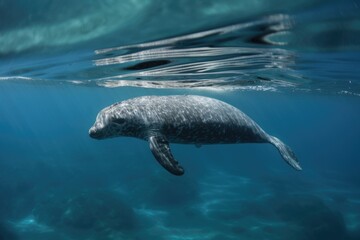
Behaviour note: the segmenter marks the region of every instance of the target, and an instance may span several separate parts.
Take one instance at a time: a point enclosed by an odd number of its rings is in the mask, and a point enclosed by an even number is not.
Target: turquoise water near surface
[[[263,239],[360,239],[360,160],[359,61],[359,1],[299,1],[292,3],[284,1],[161,1],[61,1],[20,1],[0,1],[0,239],[8,240],[59,239],[168,239],[172,240]],[[147,142],[132,138],[115,138],[99,141],[89,138],[88,131],[101,109],[116,102],[140,95],[196,94],[220,99],[241,109],[269,133],[281,139],[294,150],[303,168],[301,172],[295,171],[286,164],[273,146],[266,144],[205,145],[199,148],[192,145],[171,144],[173,154],[186,170],[182,177],[173,176],[161,167],[152,156]]]

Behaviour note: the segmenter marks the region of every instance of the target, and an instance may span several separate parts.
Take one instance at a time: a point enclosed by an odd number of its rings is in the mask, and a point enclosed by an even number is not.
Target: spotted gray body
[[[289,147],[276,138],[269,135],[249,117],[238,109],[224,102],[212,98],[190,95],[175,95],[173,96],[145,96],[131,99],[116,103],[102,110],[98,115],[95,124],[90,128],[89,133],[92,138],[101,139],[112,137],[125,136],[140,138],[149,141],[151,151],[162,166],[175,175],[183,175],[183,169],[174,158],[169,147],[169,143],[195,144],[195,145],[212,144],[239,143],[270,143],[277,147],[284,160],[296,169],[302,170],[294,154]]]

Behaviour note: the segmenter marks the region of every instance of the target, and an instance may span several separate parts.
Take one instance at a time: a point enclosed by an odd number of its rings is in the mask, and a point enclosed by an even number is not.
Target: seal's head
[[[131,116],[130,116],[128,111],[119,111],[124,109],[120,109],[118,105],[115,109],[113,105],[109,107],[104,109],[100,111],[93,126],[89,130],[89,136],[96,139],[102,139],[126,135],[126,131],[129,127],[129,120],[131,120]]]

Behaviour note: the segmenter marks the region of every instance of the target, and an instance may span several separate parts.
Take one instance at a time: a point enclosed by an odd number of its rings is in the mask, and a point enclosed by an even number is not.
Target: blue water
[[[234,1],[191,1],[130,0],[122,1],[49,1],[2,0],[0,7],[0,240],[83,240],[119,240],[138,239],[189,240],[277,239],[313,240],[317,239],[352,240],[360,239],[360,79],[360,1]],[[220,99],[241,109],[269,133],[280,138],[294,150],[303,168],[301,172],[294,171],[283,161],[275,148],[268,144],[206,145],[199,148],[192,145],[171,144],[173,154],[186,170],[182,177],[172,176],[154,160],[147,142],[132,138],[115,138],[99,141],[90,138],[87,134],[99,111],[112,103],[138,96],[196,94]]]

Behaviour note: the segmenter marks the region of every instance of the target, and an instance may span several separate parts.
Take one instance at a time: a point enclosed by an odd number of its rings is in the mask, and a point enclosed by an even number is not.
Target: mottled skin
[[[183,174],[183,170],[173,158],[168,143],[194,144],[198,145],[207,144],[244,143],[271,143],[277,147],[285,160],[296,169],[301,169],[292,151],[278,139],[269,135],[250,118],[238,109],[224,102],[211,98],[199,96],[187,95],[175,95],[173,96],[145,96],[131,99],[114,104],[102,110],[98,115],[95,124],[89,131],[90,136],[97,139],[102,139],[111,137],[126,136],[140,138],[149,141],[151,149],[156,159],[168,170],[174,174],[179,175]]]

